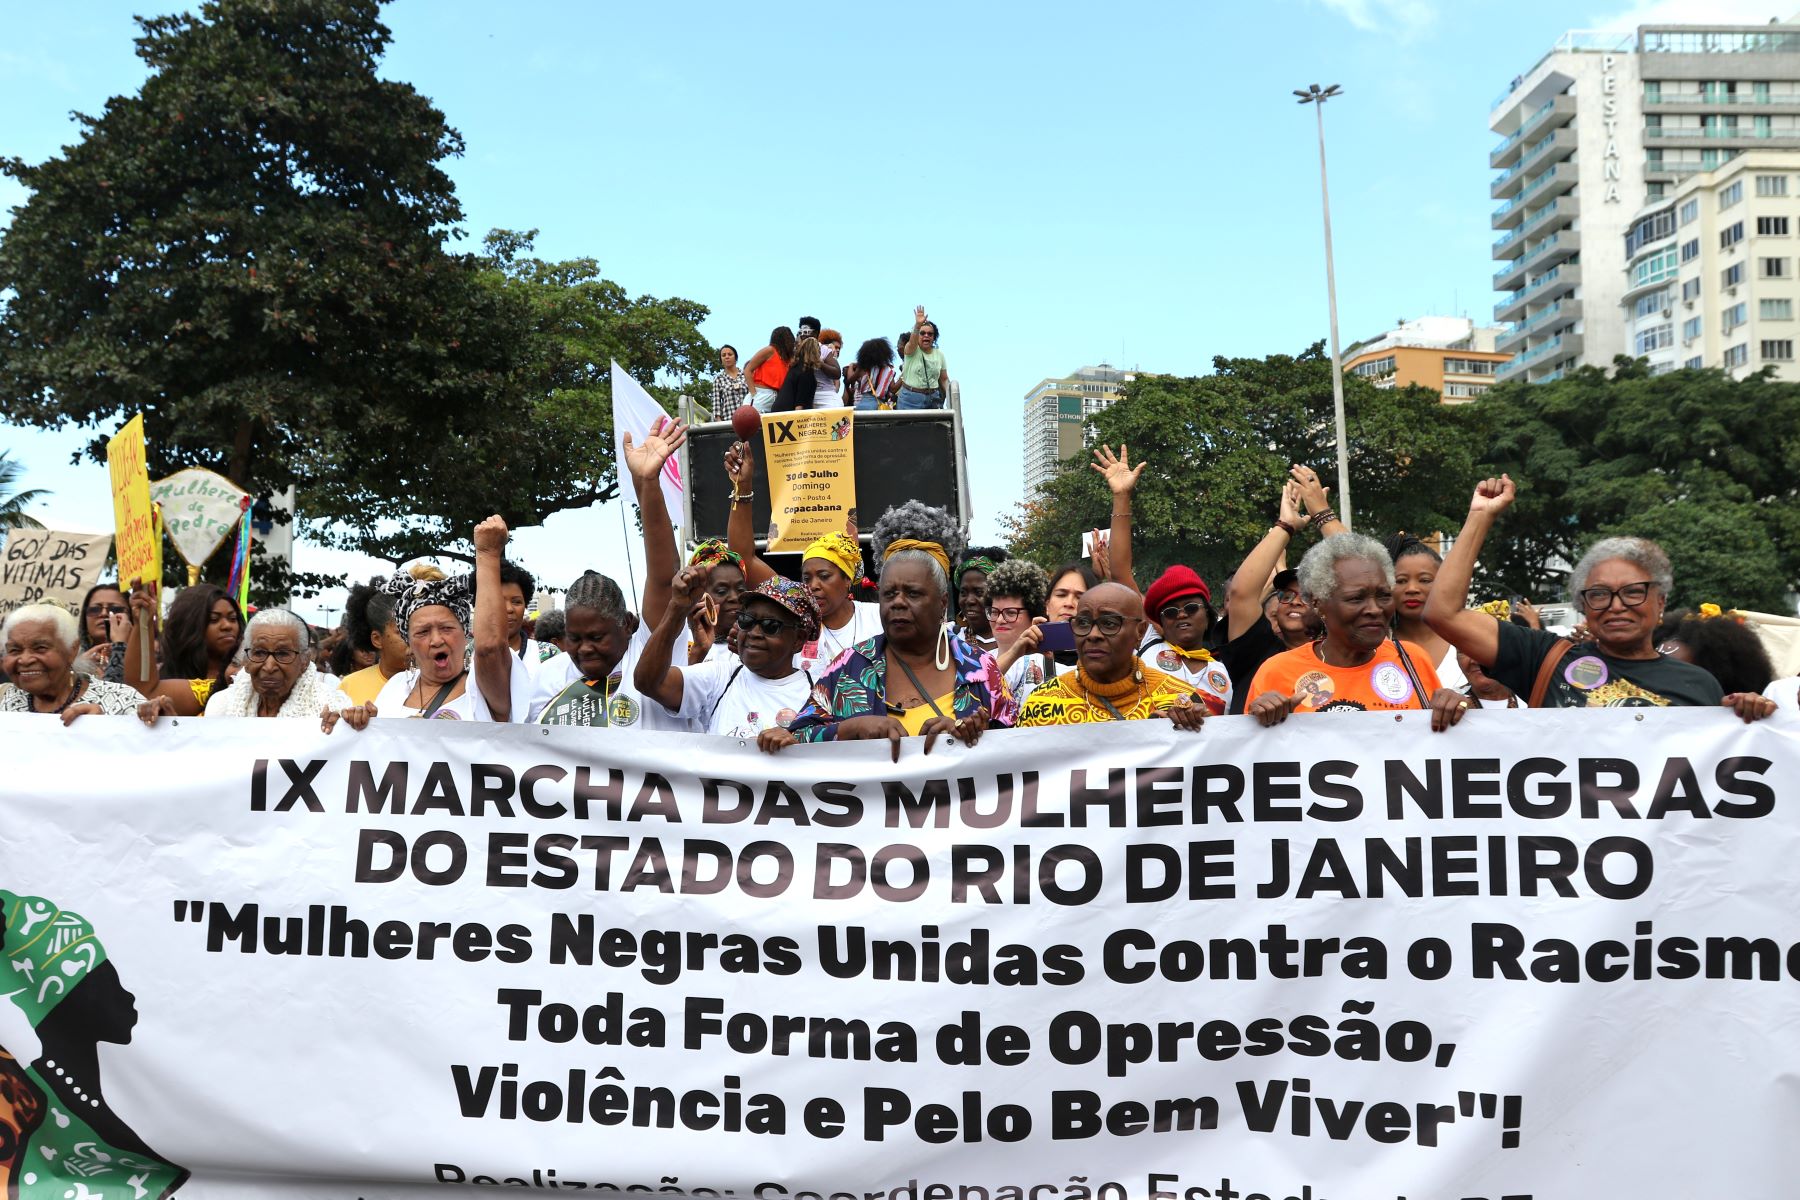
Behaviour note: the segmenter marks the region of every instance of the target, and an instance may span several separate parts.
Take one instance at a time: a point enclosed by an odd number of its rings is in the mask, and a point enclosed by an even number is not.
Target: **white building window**
[[[1784,197],[1788,194],[1787,177],[1780,175],[1757,175],[1755,182],[1755,194],[1760,197]]]
[[[1741,201],[1743,193],[1742,181],[1738,180],[1719,192],[1719,207],[1721,211],[1729,208]]]
[[[1760,346],[1761,358],[1766,361],[1793,361],[1794,340],[1788,339],[1778,340],[1763,340]]]
[[[1793,300],[1788,298],[1764,298],[1759,301],[1759,317],[1764,320],[1793,320]]]
[[[1743,343],[1726,349],[1723,356],[1723,364],[1726,369],[1731,369],[1747,365],[1748,361],[1748,343]]]

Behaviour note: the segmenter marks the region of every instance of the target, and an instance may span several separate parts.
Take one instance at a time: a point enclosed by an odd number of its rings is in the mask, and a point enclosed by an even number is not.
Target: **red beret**
[[[1178,564],[1169,567],[1149,588],[1145,594],[1146,611],[1151,620],[1157,620],[1161,609],[1174,600],[1197,594],[1210,605],[1210,592],[1204,580],[1189,567]]]

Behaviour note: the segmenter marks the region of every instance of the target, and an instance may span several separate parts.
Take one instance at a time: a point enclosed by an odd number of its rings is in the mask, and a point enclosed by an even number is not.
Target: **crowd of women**
[[[1748,722],[1794,707],[1800,679],[1777,679],[1754,632],[1729,614],[1669,610],[1674,575],[1664,550],[1645,538],[1601,538],[1571,570],[1569,589],[1580,622],[1566,632],[1543,628],[1532,606],[1469,602],[1480,551],[1516,494],[1510,478],[1481,480],[1448,557],[1414,536],[1381,541],[1345,529],[1315,471],[1299,464],[1272,485],[1274,520],[1223,588],[1222,604],[1198,572],[1175,564],[1141,588],[1132,568],[1132,496],[1147,465],[1102,446],[1093,461],[1112,494],[1111,536],[1087,559],[1047,569],[996,549],[968,549],[950,514],[914,501],[886,511],[872,529],[868,560],[855,526],[821,538],[804,551],[797,580],[782,577],[757,552],[751,514],[752,446],[735,443],[719,466],[733,484],[728,535],[680,552],[657,478],[687,437],[682,423],[660,420],[640,445],[627,434],[625,459],[641,510],[647,583],[634,608],[614,578],[590,571],[569,585],[562,610],[527,619],[536,581],[504,556],[509,530],[494,516],[473,529],[474,571],[455,575],[424,565],[353,588],[329,657],[311,626],[285,609],[261,609],[247,620],[216,586],[183,589],[165,613],[143,588],[94,587],[76,616],[50,604],[17,608],[0,627],[0,710],[61,716],[133,715],[151,725],[176,717],[299,718],[361,731],[375,718],[430,718],[700,732],[736,738],[774,754],[800,741],[887,740],[896,761],[909,738],[975,743],[989,729],[1154,719],[1199,732],[1208,718],[1243,712],[1265,726],[1319,712],[1429,710],[1436,731],[1488,707],[1725,706]]]
[[[937,324],[918,305],[910,330],[899,335],[899,368],[894,344],[883,336],[862,341],[852,362],[841,362],[844,340],[839,331],[822,327],[816,317],[801,317],[797,330],[784,325],[771,330],[768,343],[740,365],[738,350],[728,343],[720,348],[720,369],[712,381],[711,410],[714,420],[729,420],[740,405],[751,404],[761,413],[847,406],[862,410],[943,408],[948,400],[950,383]]]

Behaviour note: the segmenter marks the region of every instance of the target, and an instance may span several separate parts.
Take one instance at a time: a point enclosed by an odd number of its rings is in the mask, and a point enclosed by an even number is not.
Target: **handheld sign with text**
[[[100,577],[112,539],[111,535],[18,528],[10,533],[0,556],[0,619],[23,605],[52,602],[80,615],[77,609],[87,591]]]
[[[142,415],[135,415],[107,444],[107,460],[113,498],[119,587],[126,589],[141,581],[155,597],[159,592],[162,573],[160,527],[149,492],[146,445]],[[147,622],[137,625],[141,656],[147,661],[150,653],[150,626]]]
[[[820,536],[844,530],[846,514],[856,508],[853,445],[854,418],[851,408],[836,408],[772,413],[761,417],[771,504],[768,550],[775,551],[801,551]]]
[[[151,497],[160,508],[165,529],[188,568],[190,586],[196,583],[202,566],[238,528],[247,493],[228,479],[204,468],[186,468],[149,485]]]

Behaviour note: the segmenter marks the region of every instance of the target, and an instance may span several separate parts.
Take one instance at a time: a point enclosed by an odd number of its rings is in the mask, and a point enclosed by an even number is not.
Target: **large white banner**
[[[1274,731],[1226,718],[1191,736],[1166,725],[1011,732],[891,763],[885,743],[793,748],[774,758],[726,738],[382,720],[327,736],[302,721],[164,721],[0,717],[0,899],[7,908],[0,1066],[0,1163],[11,1197],[375,1200],[459,1188],[860,1200],[1566,1200],[1793,1196],[1800,1173],[1800,914],[1794,900],[1800,721],[1789,714],[1750,728],[1718,710],[1476,713],[1448,735],[1430,735],[1424,714],[1296,717]]]

